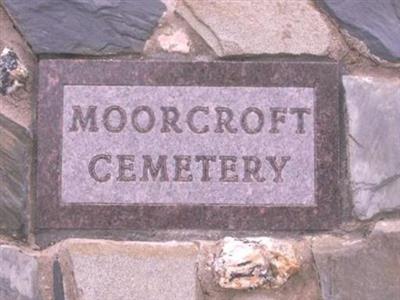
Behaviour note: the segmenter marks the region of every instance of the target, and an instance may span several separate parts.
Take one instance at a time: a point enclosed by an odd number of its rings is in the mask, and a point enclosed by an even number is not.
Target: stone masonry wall
[[[394,0],[71,0],[0,0],[0,300],[23,299],[87,300],[100,299],[213,299],[217,300],[298,299],[353,300],[400,299],[400,116],[400,0]],[[33,223],[39,212],[35,212],[35,104],[38,61],[50,58],[80,58],[202,61],[227,60],[231,61],[296,60],[312,60],[331,59],[340,63],[342,85],[340,109],[341,137],[341,177],[342,225],[329,232],[252,232],[174,230],[133,232],[85,231],[74,233],[74,239],[64,239],[72,233],[59,231],[44,235],[33,230]]]

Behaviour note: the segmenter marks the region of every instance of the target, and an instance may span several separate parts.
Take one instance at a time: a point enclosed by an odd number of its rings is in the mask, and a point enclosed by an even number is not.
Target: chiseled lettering
[[[275,173],[275,177],[274,177],[273,181],[277,183],[282,182],[283,182],[282,173],[283,168],[287,165],[285,164],[292,158],[289,156],[283,156],[282,155],[281,160],[278,164],[277,159],[277,157],[275,156],[267,156],[266,158],[268,162],[269,162]]]
[[[137,180],[135,174],[131,173],[129,176],[126,171],[133,171],[134,169],[134,164],[133,164],[135,157],[134,155],[117,155],[117,157],[119,164],[119,176],[117,177],[117,181],[128,182]]]
[[[210,174],[209,169],[210,171],[210,162],[215,162],[216,160],[216,156],[213,156],[202,155],[198,156],[195,156],[195,161],[198,162],[202,162],[202,174],[201,181],[203,182],[207,182],[211,180]]]
[[[287,112],[287,108],[276,107],[272,107],[271,109],[270,107],[271,117],[271,130],[270,128],[269,132],[275,134],[280,132],[278,128],[278,123],[285,123],[286,118],[284,114],[288,113]],[[283,114],[284,115],[279,115],[279,114]]]
[[[95,106],[89,106],[84,117],[83,114],[81,106],[72,106],[73,112],[72,120],[72,124],[69,130],[70,132],[74,132],[78,131],[78,125],[81,127],[82,131],[86,131],[86,129],[89,123],[89,132],[97,132],[99,129],[97,125],[96,112],[97,107]]]
[[[159,175],[159,180],[160,182],[164,182],[169,180],[169,178],[167,170],[167,156],[165,155],[161,155],[159,156],[155,167],[152,160],[152,159],[150,155],[143,155],[143,174],[141,178],[140,177],[140,181],[145,182],[149,181],[149,172],[154,182],[155,181]]]
[[[259,174],[261,167],[261,161],[258,157],[254,156],[243,156],[244,164],[244,174],[243,181],[246,182],[252,182],[256,181],[257,182],[262,182],[266,179]]]
[[[290,108],[290,113],[293,114],[297,114],[297,126],[296,133],[300,134],[304,134],[305,133],[304,126],[304,114],[311,114],[311,109],[309,108]]]
[[[160,108],[163,114],[163,121],[161,131],[163,133],[169,132],[172,130],[171,129],[177,133],[182,133],[183,131],[177,124],[178,121],[180,117],[180,113],[176,107],[169,106],[167,107],[162,107]]]
[[[98,175],[96,171],[96,165],[100,160],[104,160],[106,163],[110,164],[111,162],[111,155],[104,154],[100,154],[95,156],[90,160],[90,161],[88,165],[88,170],[90,175],[95,181],[100,182],[106,182],[111,179],[111,174],[109,173],[104,174],[106,175],[100,176]]]
[[[219,181],[224,182],[238,182],[238,175],[236,174],[228,174],[229,172],[232,173],[236,172],[236,165],[237,157],[233,156],[220,156],[219,158],[221,161],[221,176]]]
[[[209,131],[209,126],[207,125],[205,125],[200,129],[194,125],[194,115],[199,112],[201,112],[208,116],[209,112],[209,108],[207,107],[200,106],[196,106],[189,111],[187,115],[187,123],[189,128],[192,132],[200,134],[205,133]]]
[[[127,115],[125,110],[119,106],[115,105],[109,107],[104,111],[103,118],[103,123],[106,130],[113,133],[117,133],[122,131],[126,124],[127,120]],[[119,116],[119,120],[118,125],[112,125],[110,119],[110,115],[114,112],[116,112]]]
[[[183,155],[175,155],[177,156],[173,156],[173,157],[175,161],[175,174],[174,181],[187,182],[193,181],[193,177],[191,173],[190,175],[190,170],[191,156]]]
[[[137,106],[133,111],[131,117],[132,125],[137,132],[142,133],[146,133],[152,130],[154,126],[155,122],[155,116],[153,110],[148,106]],[[138,117],[142,112],[147,114],[148,118],[148,122],[146,126],[143,126],[139,123],[137,119]]]
[[[233,112],[230,108],[226,107],[216,107],[215,110],[217,113],[217,125],[215,131],[215,133],[223,133],[224,131],[223,126],[230,133],[237,133],[238,129],[232,127],[231,123],[234,117]]]
[[[261,131],[264,124],[264,116],[263,112],[259,109],[255,107],[247,107],[241,116],[241,121],[240,119],[241,126],[244,131],[249,134],[255,134],[260,132]],[[254,129],[249,127],[247,118],[250,113],[252,113],[256,114],[257,118],[257,125]]]

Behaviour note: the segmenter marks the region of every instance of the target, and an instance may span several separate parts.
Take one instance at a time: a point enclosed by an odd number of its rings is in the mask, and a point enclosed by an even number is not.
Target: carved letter
[[[136,131],[140,133],[146,133],[150,131],[151,131],[154,126],[155,122],[155,117],[154,113],[150,107],[146,106],[138,106],[138,107],[134,109],[131,116],[132,124]],[[143,127],[141,126],[137,120],[138,115],[142,112],[143,112],[147,113],[148,117],[148,122],[147,126]]]
[[[278,128],[277,129],[278,122],[283,123],[285,123],[285,115],[278,116],[279,113],[287,114],[287,108],[273,107],[274,108],[270,108],[271,114],[272,112],[271,121],[271,129],[268,131],[271,133],[278,133],[280,132]]]
[[[288,156],[282,156],[281,159],[281,163],[277,165],[276,156],[267,156],[266,158],[269,162],[273,169],[275,173],[275,177],[274,177],[273,181],[277,183],[279,182],[283,182],[282,173],[282,171],[286,164],[290,159],[292,157]]]
[[[233,117],[233,112],[230,108],[226,107],[216,107],[215,110],[216,111],[218,116],[216,130],[215,128],[215,133],[223,133],[224,131],[223,127],[225,127],[228,132],[233,133],[237,133],[237,128],[232,128],[230,122],[232,121]],[[223,117],[223,114],[225,114],[226,118]]]
[[[206,125],[201,129],[199,129],[195,126],[193,121],[195,113],[200,112],[202,112],[207,115],[209,114],[209,109],[208,107],[196,106],[188,112],[187,117],[187,122],[188,126],[192,132],[200,134],[205,133],[209,131],[209,127],[210,126]]]
[[[101,177],[96,173],[96,165],[99,160],[105,160],[108,164],[111,163],[111,155],[104,154],[100,154],[95,156],[90,160],[88,167],[88,170],[90,175],[95,181],[100,182],[104,182],[108,181],[111,177],[111,174],[109,173]]]
[[[125,110],[119,106],[114,105],[116,106],[111,106],[107,108],[104,112],[103,117],[103,123],[107,131],[115,133],[122,131],[122,130],[126,124],[127,120],[127,116]],[[115,125],[110,124],[110,116],[112,112],[116,111],[119,115],[119,122],[118,126],[113,126]]]
[[[182,133],[183,131],[182,129],[178,127],[177,123],[179,119],[180,115],[180,114],[176,107],[161,107],[161,109],[163,113],[163,124],[161,130],[162,133],[169,132],[171,131],[170,127],[171,128],[177,133]],[[170,113],[172,113],[172,117],[171,115]]]
[[[156,166],[153,165],[152,159],[150,155],[143,155],[144,164],[143,165],[143,176],[139,180],[144,182],[149,181],[148,172],[149,174],[149,171],[152,178],[155,182],[157,177],[161,173],[159,181],[164,182],[169,180],[167,169],[166,160],[167,162],[167,156],[165,155],[160,155],[158,158]]]
[[[193,180],[193,176],[190,173],[185,175],[183,174],[184,172],[182,171],[190,171],[190,166],[191,158],[190,156],[180,155],[176,155],[175,157],[174,155],[175,163],[175,174],[174,181],[180,181],[189,182]]]
[[[258,133],[260,132],[264,124],[264,116],[261,110],[255,107],[249,107],[242,113],[241,118],[241,126],[244,131],[249,134],[253,134]],[[258,123],[256,127],[254,128],[249,128],[247,120],[247,116],[251,113],[255,113],[256,114],[258,119]]]
[[[304,114],[311,114],[311,109],[309,108],[290,108],[290,113],[293,114],[297,114],[297,126],[296,133],[300,134],[304,134],[305,133],[304,126]]]
[[[246,182],[251,182],[255,181],[253,179],[258,182],[262,182],[266,179],[261,176],[260,176],[259,172],[261,168],[261,162],[259,158],[255,156],[243,156],[244,164],[244,176],[243,181]]]
[[[203,155],[201,156],[195,156],[195,161],[198,162],[202,161],[202,174],[201,181],[203,182],[207,182],[211,180],[209,172],[210,166],[210,161],[215,162],[216,160],[216,156],[209,156]]]
[[[119,162],[119,175],[117,179],[117,181],[127,182],[136,180],[136,178],[135,174],[131,174],[130,176],[126,175],[126,171],[133,171],[134,169],[134,164],[133,164],[135,156],[133,155],[117,155],[117,158]],[[126,161],[130,161],[132,163],[127,164]]]
[[[235,172],[236,172],[236,164],[237,158],[234,156],[220,156],[219,158],[221,161],[221,176],[220,181],[223,182],[238,182],[238,175],[235,174],[233,175],[228,176],[228,171]],[[227,162],[231,162],[230,166]]]
[[[96,132],[99,130],[97,126],[96,111],[97,107],[95,106],[89,106],[85,116],[83,116],[82,108],[79,106],[72,106],[73,112],[73,113],[72,125],[69,130],[70,132],[74,132],[78,131],[78,123],[83,131],[85,131],[87,127],[88,123],[90,123],[89,130],[89,132]]]

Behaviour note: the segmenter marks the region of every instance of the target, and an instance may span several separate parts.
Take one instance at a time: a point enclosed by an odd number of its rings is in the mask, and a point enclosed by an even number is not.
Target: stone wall
[[[0,0],[0,233],[0,299],[240,299],[400,299],[400,159],[398,153],[400,141],[398,132],[400,101],[400,3],[396,0],[144,0],[127,1],[44,0]],[[35,121],[36,69],[38,61],[49,58],[81,58],[204,61],[322,60],[329,59],[340,62],[342,83],[340,115],[341,129],[341,179],[342,225],[329,232],[247,232],[186,230],[105,232],[85,231],[75,233],[76,239],[64,239],[71,234],[65,231],[53,232],[44,236],[33,230],[33,223],[39,212],[35,212]]]

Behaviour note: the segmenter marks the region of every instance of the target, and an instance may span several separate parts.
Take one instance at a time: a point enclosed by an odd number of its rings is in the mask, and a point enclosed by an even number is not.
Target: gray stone
[[[399,221],[379,222],[370,236],[366,239],[350,237],[339,238],[330,236],[321,237],[316,239],[313,245],[313,251],[320,278],[323,298],[327,300],[345,300],[349,299],[356,300],[399,299],[400,291],[400,278],[399,274],[400,266],[400,225]]]
[[[93,55],[136,52],[141,52],[147,39],[151,34],[165,8],[164,4],[158,0],[137,0],[133,1],[123,0],[103,0],[99,1],[75,0],[66,1],[62,0],[37,0],[33,1],[17,0],[3,0],[4,5],[31,46],[34,52],[40,54],[54,53],[67,54],[88,54]]]
[[[11,234],[20,235],[27,231],[24,225],[26,225],[26,207],[30,191],[30,181],[32,153],[32,140],[30,132],[23,127],[4,116],[0,113],[0,205],[0,231]]]
[[[201,299],[201,293],[198,287],[196,272],[196,264],[198,250],[194,243],[184,242],[180,243],[174,242],[160,243],[124,242],[100,241],[70,240],[63,243],[64,253],[60,259],[64,265],[64,271],[65,288],[67,299],[93,300],[93,299],[112,300],[117,299],[122,300],[126,299],[169,300],[181,299],[190,300]]]
[[[40,296],[38,284],[38,262],[34,256],[24,253],[18,248],[13,246],[1,245],[0,248],[0,300],[36,300],[40,299]]]
[[[177,11],[209,45],[219,56],[241,55],[278,54],[282,53],[293,54],[327,55],[336,48],[337,39],[319,11],[315,9],[311,1],[275,0],[240,1],[220,0],[185,0],[178,3]]]
[[[177,86],[163,87],[143,86],[139,87],[119,86],[64,86],[62,157],[62,202],[67,203],[135,203],[256,204],[280,206],[296,205],[311,206],[315,204],[314,163],[314,132],[313,128],[315,95],[312,88],[217,87],[181,87]],[[117,104],[130,117],[135,109],[147,106],[154,116],[154,124],[145,132],[138,132],[130,121],[117,131],[112,132],[102,125],[101,119],[107,109]],[[241,125],[240,116],[251,106],[257,107],[265,121],[258,130],[258,134],[251,134]],[[217,110],[220,106],[230,108],[235,116],[230,125],[236,128],[237,134],[222,134],[215,131],[218,117]],[[163,114],[161,109],[164,105],[175,107],[181,116],[178,125],[180,133],[163,131]],[[84,116],[90,107],[96,105],[97,131],[83,130],[75,120],[77,116],[76,106],[80,107]],[[271,134],[271,107],[287,107],[286,121],[281,124],[279,134]],[[260,161],[259,180],[252,178],[246,180],[244,158],[250,154]],[[155,166],[161,155],[165,155],[165,176],[161,170],[156,180],[146,169],[145,155]],[[180,177],[192,179],[176,179],[177,162],[174,156],[189,155],[189,167]],[[304,133],[298,134],[298,116],[288,111],[295,107],[309,110],[309,114],[304,114]],[[222,158],[225,154],[236,161],[236,169],[226,172],[226,179],[221,179],[223,172]],[[193,122],[195,129],[191,128],[186,121],[191,110],[197,106],[207,107],[208,113],[198,112]],[[123,179],[119,175],[119,163],[116,155],[130,155],[123,164],[129,165]],[[214,156],[214,161],[209,162],[209,171],[204,172],[203,164],[195,160],[196,155]],[[259,127],[258,118],[253,111],[247,119],[250,130]],[[147,113],[142,111],[137,119],[139,128],[145,128],[148,123]],[[110,116],[110,124],[114,127],[120,123],[118,111],[114,111]],[[107,164],[105,157],[96,162],[95,158],[104,153],[111,155]],[[235,182],[235,193],[230,193],[228,182]],[[281,166],[280,176],[272,166]],[[275,162],[268,161],[267,156],[275,156]],[[193,131],[208,128],[204,134]],[[132,107],[131,99],[137,99]],[[90,172],[92,163],[96,168]],[[100,180],[105,176],[110,176],[105,180]],[[208,172],[208,179],[203,179]],[[181,184],[186,181],[186,188]]]
[[[379,77],[345,76],[343,80],[349,120],[349,142],[351,185],[353,193],[354,211],[357,216],[362,219],[369,218],[378,213],[392,211],[400,208],[400,174],[399,170],[400,164],[400,158],[399,154],[400,142],[398,128],[398,118],[400,111],[400,81],[396,79],[387,79]]]
[[[3,77],[6,83],[4,91],[7,95],[0,94],[0,231],[7,234],[18,235],[26,232],[26,217],[24,217],[30,192],[30,172],[32,157],[32,140],[31,135],[33,108],[32,100],[33,96],[32,88],[33,76],[26,77],[25,68],[19,70],[18,65],[15,70],[14,67],[9,65],[9,68],[1,68],[7,78]],[[0,53],[4,49],[9,48],[10,50],[4,51],[5,57],[14,52],[19,59],[14,61],[10,56],[6,62],[25,66],[32,75],[35,69],[35,60],[28,47],[14,27],[10,19],[0,5]],[[17,89],[22,83],[25,85],[21,88]]]
[[[340,24],[344,28],[352,35],[358,38],[367,44],[372,53],[385,59],[391,61],[398,61],[400,58],[400,44],[399,40],[400,32],[400,1],[396,0],[365,0],[360,1],[350,0],[320,0],[317,2],[333,16],[337,18]]]
[[[53,288],[53,292],[54,300],[65,300],[64,286],[63,283],[63,276],[61,268],[59,261],[56,258],[53,263]]]

